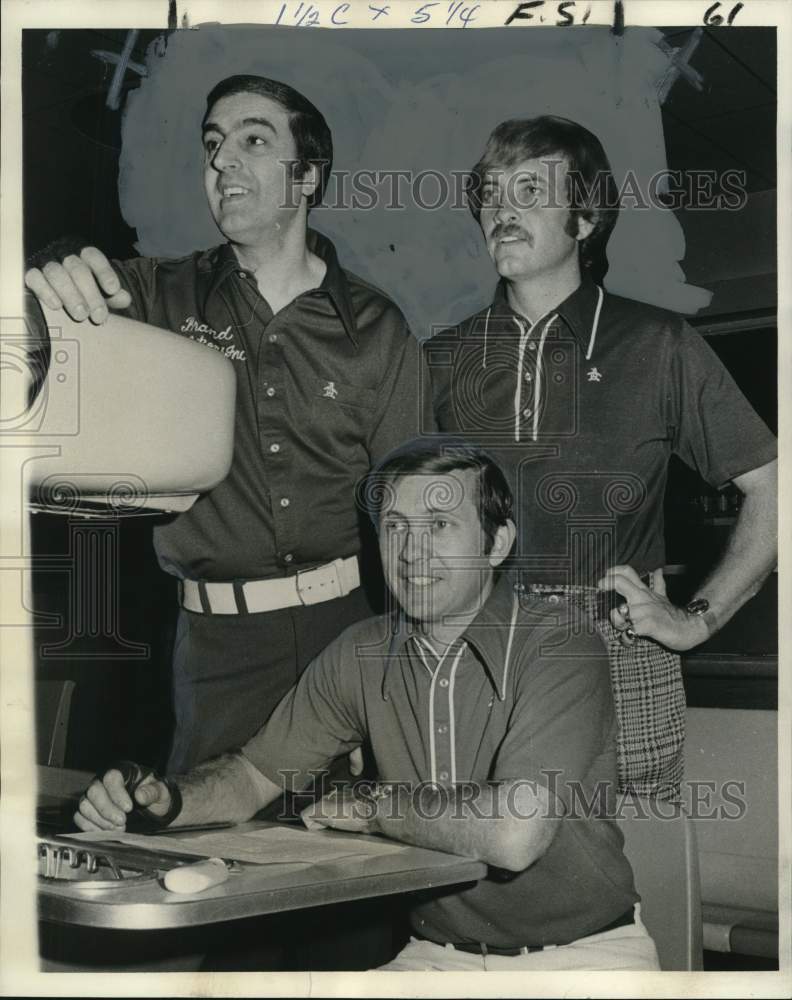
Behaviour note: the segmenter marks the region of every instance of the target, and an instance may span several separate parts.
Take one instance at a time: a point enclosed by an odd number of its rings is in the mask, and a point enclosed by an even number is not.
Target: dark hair
[[[488,453],[455,439],[448,438],[429,442],[421,440],[411,442],[390,453],[366,479],[362,503],[377,528],[381,511],[386,500],[391,497],[395,480],[411,474],[433,474],[442,475],[470,470],[476,473],[478,486],[479,519],[485,536],[485,555],[491,551],[497,530],[512,518],[513,496],[506,478],[500,468]]]
[[[568,119],[549,115],[528,119],[510,119],[499,124],[489,137],[484,153],[469,175],[467,189],[468,205],[476,221],[480,222],[481,204],[481,189],[487,174],[495,169],[511,168],[525,160],[549,157],[564,157],[567,167],[567,193],[570,205],[570,216],[567,232],[573,237],[577,235],[579,217],[595,223],[591,234],[579,242],[582,265],[589,267],[603,251],[618,216],[618,193],[609,162],[599,139],[584,127]]]
[[[318,176],[317,186],[308,200],[308,208],[313,207],[321,202],[325,188],[332,166],[333,154],[332,135],[323,115],[310,101],[289,85],[267,78],[255,75],[234,75],[224,79],[214,86],[207,97],[207,107],[203,122],[205,123],[212,108],[221,98],[241,93],[251,93],[274,100],[288,113],[290,129],[295,142],[297,160],[295,175],[300,179],[312,165],[317,168]]]

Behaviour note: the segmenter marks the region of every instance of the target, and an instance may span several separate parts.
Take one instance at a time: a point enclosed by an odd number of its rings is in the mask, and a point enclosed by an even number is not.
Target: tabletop
[[[242,864],[225,882],[197,894],[184,895],[168,892],[158,879],[104,889],[83,888],[73,882],[39,881],[39,916],[45,921],[124,930],[145,930],[203,925],[303,908],[474,882],[486,875],[485,863],[371,836],[325,831],[324,836],[364,841],[370,852],[380,843],[386,853],[369,853],[312,863]],[[271,824],[253,821],[237,829],[254,830]],[[299,826],[290,827],[295,838],[306,832]]]

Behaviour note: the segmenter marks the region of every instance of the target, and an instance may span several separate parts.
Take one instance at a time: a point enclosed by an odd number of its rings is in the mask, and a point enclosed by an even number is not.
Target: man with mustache
[[[226,243],[178,260],[140,259],[110,263],[96,247],[28,271],[27,287],[50,308],[64,308],[74,320],[103,324],[110,308],[174,332],[217,342],[234,364],[238,376],[234,458],[229,476],[184,513],[154,529],[155,545],[161,568],[180,579],[181,606],[174,653],[175,734],[168,767],[180,771],[245,742],[295,681],[308,662],[346,626],[371,614],[369,596],[360,585],[361,526],[355,503],[355,484],[380,457],[419,429],[421,355],[401,313],[388,297],[341,267],[330,240],[307,228],[308,213],[321,199],[332,164],[332,135],[320,111],[301,94],[279,81],[249,75],[224,78],[209,92],[202,128],[204,186],[211,213]]]
[[[491,449],[509,472],[515,492],[519,533],[515,564],[523,585],[555,602],[572,599],[589,607],[609,648],[616,709],[620,719],[619,779],[622,789],[677,798],[682,778],[685,706],[678,653],[706,641],[757,590],[776,564],[776,442],[706,343],[677,315],[604,292],[590,275],[616,222],[618,200],[609,162],[597,137],[576,123],[553,115],[498,124],[471,175],[469,205],[500,278],[492,304],[424,344],[433,382],[436,417],[441,430],[465,433]],[[664,594],[663,500],[669,458],[675,453],[714,487],[733,482],[743,494],[742,509],[723,556],[684,608],[672,605]],[[596,599],[596,587],[617,591],[623,599],[607,621]]]

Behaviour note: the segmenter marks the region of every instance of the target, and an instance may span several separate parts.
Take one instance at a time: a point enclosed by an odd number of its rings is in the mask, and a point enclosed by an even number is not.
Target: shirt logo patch
[[[234,338],[231,324],[223,330],[218,331],[207,324],[199,321],[195,316],[188,316],[180,327],[181,332],[189,335],[189,339],[201,344],[204,344],[218,351],[229,359],[245,362],[247,360],[245,351],[233,343]]]
[[[336,389],[333,381],[328,381],[323,388],[322,394],[324,398],[335,399],[338,395],[338,390]]]
[[[602,380],[603,376],[595,366],[590,369],[587,374],[587,380],[590,382],[599,382]]]

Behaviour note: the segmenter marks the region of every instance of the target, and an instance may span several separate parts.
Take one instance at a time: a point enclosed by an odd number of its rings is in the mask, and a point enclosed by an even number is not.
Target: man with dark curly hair
[[[310,208],[320,203],[333,160],[332,136],[323,115],[307,98],[285,83],[254,75],[237,75],[220,80],[209,92],[201,125],[204,189],[213,218],[225,240],[220,246],[175,260],[143,258],[111,262],[94,246],[28,270],[25,285],[50,309],[63,308],[74,320],[102,325],[111,309],[221,350],[233,363],[237,376],[234,454],[229,476],[186,511],[154,529],[159,565],[180,580],[180,609],[173,660],[175,730],[169,766],[178,771],[245,742],[299,676],[309,661],[347,625],[368,616],[373,609],[360,566],[363,539],[354,497],[355,484],[380,457],[418,430],[421,352],[399,309],[387,296],[341,266],[331,241],[307,227]]]

